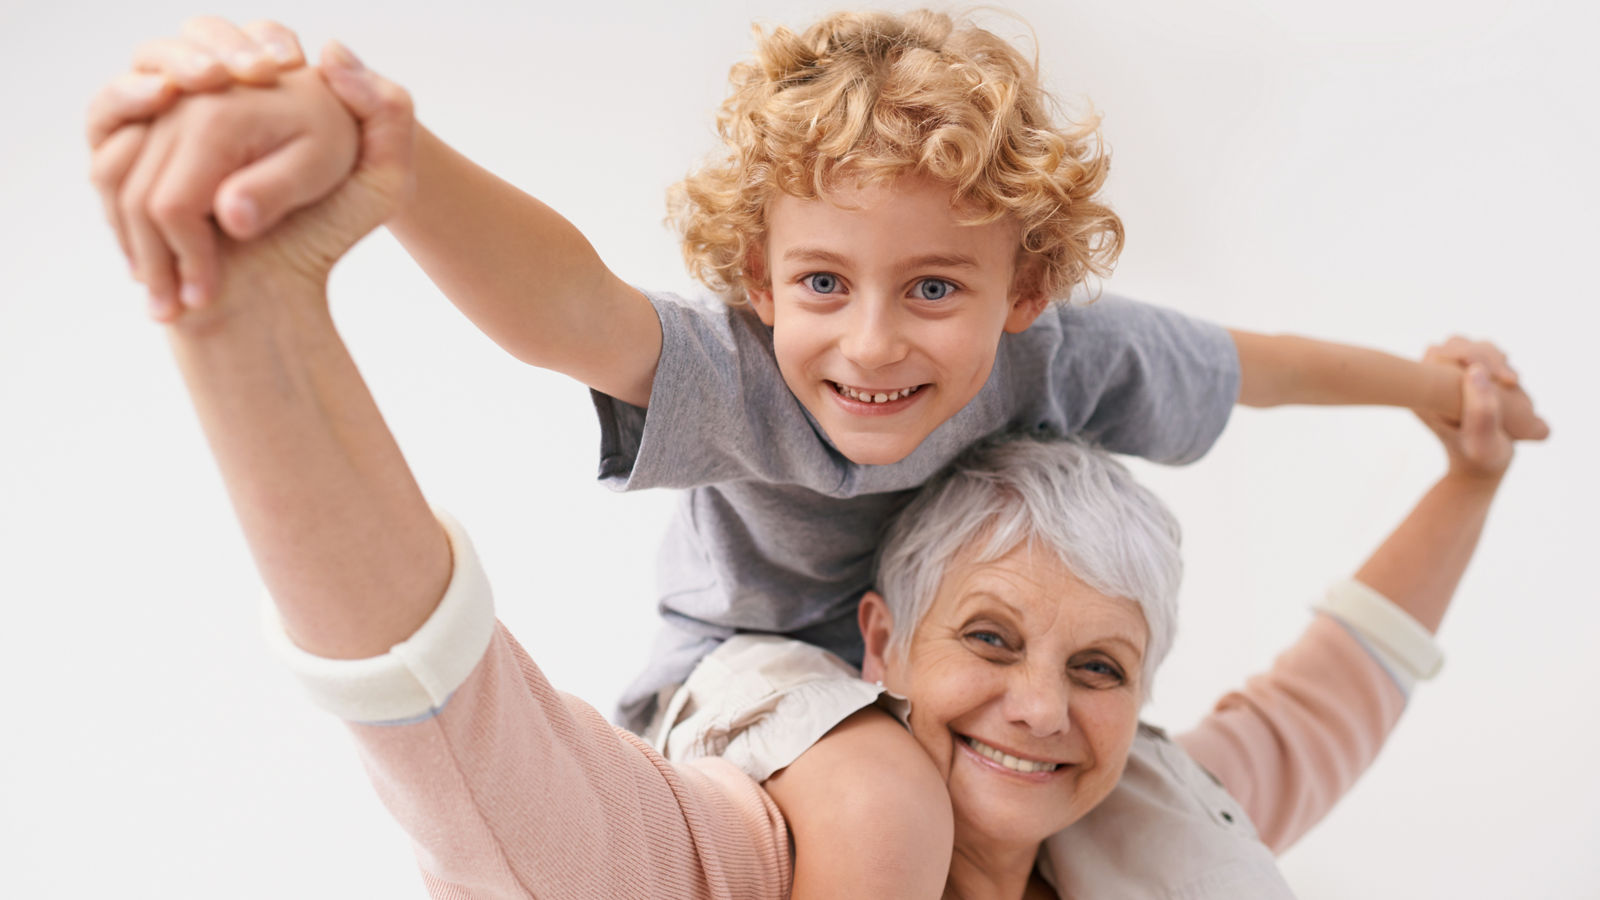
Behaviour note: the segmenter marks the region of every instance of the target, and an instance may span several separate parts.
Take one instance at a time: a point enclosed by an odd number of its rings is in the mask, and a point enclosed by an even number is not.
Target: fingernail
[[[286,42],[278,40],[273,40],[265,42],[265,49],[279,64],[286,64],[294,62],[297,57],[293,47]]]
[[[247,51],[239,51],[229,55],[232,68],[241,71],[248,70],[257,66],[262,59],[260,55]]]
[[[183,61],[182,68],[192,76],[199,76],[209,72],[216,61],[210,56],[203,54],[192,54]]]
[[[336,62],[342,67],[359,71],[365,68],[359,58],[347,47],[340,42],[335,41],[330,44],[330,52]]]
[[[171,307],[168,301],[153,294],[147,295],[147,311],[150,316],[158,321],[163,320],[169,315]]]
[[[180,287],[179,298],[184,307],[194,309],[202,306],[203,296],[200,287],[193,283],[185,283]]]
[[[1478,388],[1488,388],[1490,379],[1487,370],[1480,365],[1474,365],[1469,372],[1469,376],[1473,385]]]
[[[253,201],[248,196],[236,195],[226,199],[227,208],[226,213],[227,217],[235,230],[243,234],[252,234],[258,223],[259,212]]]
[[[139,100],[146,100],[156,97],[167,87],[167,80],[163,75],[140,73],[129,78],[124,85],[125,92],[129,97]]]

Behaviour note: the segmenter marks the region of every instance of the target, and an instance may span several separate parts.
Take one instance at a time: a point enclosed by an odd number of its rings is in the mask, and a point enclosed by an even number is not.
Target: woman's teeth
[[[875,403],[884,403],[910,396],[918,391],[922,385],[909,387],[887,392],[860,391],[849,386],[838,383],[831,383],[837,393],[860,402]]]
[[[1048,772],[1059,768],[1060,764],[1040,762],[1020,759],[1002,752],[971,737],[962,736],[962,740],[979,754],[1007,768],[1023,773]]]

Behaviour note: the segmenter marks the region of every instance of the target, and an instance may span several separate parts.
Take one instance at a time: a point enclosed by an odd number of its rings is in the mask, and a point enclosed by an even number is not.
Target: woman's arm
[[[339,56],[329,77],[346,79],[360,105],[362,151],[356,172],[326,200],[251,244],[220,240],[221,278],[217,302],[168,325],[169,341],[260,571],[295,642],[320,656],[352,658],[379,655],[417,629],[441,596],[450,571],[449,547],[329,317],[324,286],[334,259],[382,220],[403,194],[412,134],[405,93],[362,72],[350,57]],[[128,183],[149,193],[125,199],[124,209],[145,209],[162,191],[161,178],[175,178],[217,152],[216,144],[287,111],[312,118],[329,139],[355,140],[351,118],[314,70],[286,73],[281,91],[241,91],[189,98],[153,125]],[[160,176],[142,176],[152,166]]]
[[[1251,679],[1242,691],[1228,694],[1199,726],[1178,738],[1183,747],[1225,785],[1249,813],[1264,841],[1276,851],[1284,850],[1328,812],[1374,759],[1405,704],[1402,689],[1361,641],[1384,648],[1386,635],[1370,635],[1328,616],[1319,616],[1306,633],[1277,660],[1269,672]],[[1356,574],[1361,586],[1346,586],[1344,593],[1378,592],[1403,620],[1406,616],[1434,632],[1475,549],[1490,503],[1512,456],[1512,443],[1501,428],[1497,395],[1482,365],[1472,365],[1462,381],[1461,426],[1452,426],[1435,417],[1423,417],[1445,446],[1449,470]]]

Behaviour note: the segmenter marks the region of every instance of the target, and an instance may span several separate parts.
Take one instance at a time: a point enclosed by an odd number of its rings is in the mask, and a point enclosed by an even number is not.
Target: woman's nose
[[[1007,718],[1028,729],[1031,734],[1040,737],[1051,736],[1069,729],[1069,704],[1070,684],[1059,673],[1019,672],[1009,687],[1006,702]]]
[[[907,356],[907,344],[896,304],[884,298],[868,296],[858,300],[840,342],[840,350],[849,361],[863,370],[877,370],[901,361]]]

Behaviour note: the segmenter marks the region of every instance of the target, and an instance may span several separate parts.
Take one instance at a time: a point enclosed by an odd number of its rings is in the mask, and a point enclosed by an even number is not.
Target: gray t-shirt
[[[647,410],[593,392],[601,427],[600,479],[618,491],[660,487],[687,489],[659,556],[660,610],[666,622],[644,671],[621,699],[619,721],[638,732],[654,711],[656,692],[683,681],[700,658],[736,632],[780,633],[822,646],[859,666],[863,651],[855,620],[858,598],[872,585],[875,548],[886,524],[918,488],[965,448],[992,433],[1018,431],[1083,437],[1108,449],[1166,463],[1189,463],[1204,454],[1222,431],[1238,394],[1239,366],[1233,343],[1224,329],[1165,310],[1108,295],[1087,306],[1054,305],[1022,334],[1003,334],[991,375],[976,397],[898,464],[855,464],[837,452],[782,379],[772,350],[772,332],[749,309],[649,292],[662,325],[663,345]]]

